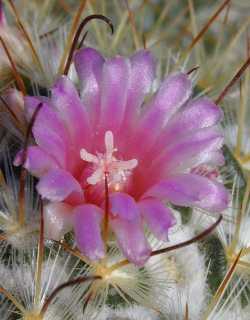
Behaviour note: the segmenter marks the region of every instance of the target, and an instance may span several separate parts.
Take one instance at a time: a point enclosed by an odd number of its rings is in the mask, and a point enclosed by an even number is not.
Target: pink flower
[[[168,204],[183,206],[193,206],[213,211],[221,211],[227,207],[228,195],[223,185],[208,177],[197,174],[195,168],[202,166],[216,167],[223,164],[223,156],[221,150],[224,138],[216,126],[223,115],[219,108],[207,98],[191,99],[192,84],[187,74],[181,73],[172,74],[162,83],[160,88],[150,101],[144,104],[145,96],[149,93],[155,74],[154,62],[151,53],[143,49],[130,58],[118,57],[105,60],[95,49],[87,48],[78,51],[75,57],[75,65],[80,81],[80,98],[75,87],[67,77],[61,77],[52,89],[50,98],[40,97],[26,97],[25,104],[29,118],[41,100],[43,105],[35,121],[33,132],[36,144],[28,148],[25,166],[31,173],[39,178],[37,189],[41,196],[51,202],[45,207],[45,216],[51,237],[59,238],[71,228],[69,220],[72,221],[78,246],[87,257],[93,260],[101,259],[105,254],[102,236],[102,223],[104,218],[105,196],[105,178],[108,185],[110,226],[124,255],[135,264],[142,266],[150,255],[150,248],[143,231],[144,223],[160,239],[167,239],[168,229],[175,223]],[[16,163],[20,162],[17,155]]]

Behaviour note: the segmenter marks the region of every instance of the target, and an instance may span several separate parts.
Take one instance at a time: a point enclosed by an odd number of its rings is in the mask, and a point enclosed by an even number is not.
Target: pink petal
[[[192,91],[192,84],[187,75],[182,73],[178,73],[169,76],[162,84],[158,92],[152,102],[150,102],[149,106],[142,118],[137,131],[135,139],[133,142],[137,147],[137,153],[144,152],[148,150],[153,144],[155,140],[159,133],[163,128],[172,115],[177,112],[180,107],[185,103],[190,96]],[[142,141],[146,141],[145,145]]]
[[[24,167],[33,175],[37,177],[40,177],[48,172],[49,170],[53,169],[57,169],[60,167],[59,166],[55,159],[52,157],[46,152],[39,147],[35,146],[30,146],[27,150],[26,160],[24,164]],[[23,151],[20,151],[17,155],[14,162],[15,165],[21,165],[23,160]]]
[[[151,250],[144,235],[142,223],[141,223],[140,219],[130,220],[126,220],[118,217],[110,220],[112,229],[116,236],[119,245],[123,253],[128,259],[128,260],[132,262],[138,266],[143,266],[149,257]]]
[[[174,131],[175,135],[181,131],[179,125],[182,129],[182,133],[186,131],[190,131],[212,126],[218,123],[222,118],[223,113],[221,109],[211,100],[205,97],[190,101],[191,102],[178,114],[174,117],[168,125]]]
[[[121,124],[124,117],[125,109],[127,100],[127,96],[129,85],[131,68],[129,60],[125,58],[121,57],[116,57],[105,62],[103,68],[102,79],[101,102],[101,110],[99,126],[103,131],[110,130],[114,132],[118,130]]]
[[[222,184],[204,177],[193,174],[182,174],[167,178],[166,180],[160,182],[147,191],[143,198],[151,197],[155,197],[161,199],[166,199],[176,205],[185,206],[194,206],[213,211],[221,211],[227,208],[228,202],[228,193]]]
[[[217,106],[210,100],[206,98],[200,98],[189,103],[188,106],[174,116],[169,122],[164,130],[153,148],[152,152],[159,149],[164,147],[167,143],[177,139],[182,136],[185,136],[192,131],[196,131],[203,128],[212,126],[219,122],[222,117],[222,113],[221,109]]]
[[[50,108],[48,104],[44,103],[38,113],[33,126],[32,131],[37,144],[46,152],[51,156],[59,163],[61,167],[66,168],[67,164],[67,158],[69,142],[69,138],[63,124],[54,111]],[[25,104],[26,108],[33,109],[32,114],[35,110],[40,102],[37,98],[33,97],[25,97]]]
[[[161,174],[166,173],[165,174],[182,171],[187,168],[191,168],[205,162],[209,158],[210,162],[210,153],[218,150],[222,147],[223,141],[223,135],[217,129],[213,127],[211,128],[205,128],[191,134],[183,137],[178,140],[167,146],[157,159],[155,159],[154,167],[157,168],[161,167]]]
[[[43,108],[44,106],[44,104],[48,106],[49,100],[47,97],[41,96],[26,96],[22,99],[24,99],[24,102],[25,116],[28,121],[30,121],[33,115],[40,103],[43,103]],[[40,113],[42,109],[42,108],[41,108],[39,112]]]
[[[61,118],[65,124],[70,134],[72,141],[74,147],[79,151],[83,146],[88,147],[91,141],[91,131],[88,116],[85,108],[81,102],[77,91],[73,83],[66,77],[62,76],[55,85],[52,90],[52,103]]]
[[[192,85],[191,81],[186,74],[182,73],[176,73],[178,74],[173,74],[167,77],[165,81],[162,83],[160,88],[155,97],[151,103],[148,111],[145,115],[144,122],[147,118],[149,120],[151,116],[155,115],[159,113],[164,116],[164,122],[166,122],[170,117],[172,115],[185,103],[190,96],[192,91]]]
[[[58,241],[63,238],[64,235],[72,230],[73,227],[72,222],[72,207],[65,203],[50,203],[44,207],[44,218],[45,234],[45,238],[50,239],[56,240]]]
[[[140,110],[139,108],[142,104],[146,96],[150,91],[155,75],[155,62],[153,57],[150,51],[145,50],[141,50],[130,58],[131,66],[131,73],[130,82],[128,90],[128,94],[126,110],[124,120],[124,126],[130,125],[136,118],[138,115]]]
[[[125,193],[117,192],[111,194],[109,198],[110,204],[110,210],[113,216],[117,216],[125,220],[133,220],[139,217],[139,211],[135,201],[132,197]]]
[[[89,48],[80,49],[76,54],[74,58],[76,70],[78,74],[80,81],[81,97],[88,110],[89,115],[91,120],[94,125],[96,124],[97,117],[100,111],[100,85],[102,73],[102,69],[104,61],[104,59],[95,49]]]
[[[59,202],[64,200],[71,204],[78,204],[84,201],[83,193],[80,185],[70,173],[66,171],[59,169],[49,171],[45,176],[42,177],[37,185],[37,189],[39,193],[42,197],[52,201]]]
[[[91,261],[96,261],[103,258],[105,254],[104,244],[102,240],[101,233],[100,225],[102,218],[102,212],[99,207],[91,204],[86,204],[88,205],[84,205],[77,207],[74,211],[74,227],[77,245],[83,254],[87,256]]]
[[[150,229],[155,235],[158,239],[163,240],[168,240],[168,229],[172,226],[174,225],[175,221],[170,209],[166,206],[161,203],[162,202],[157,199],[144,199],[146,200],[141,200],[138,204],[138,206],[142,215]]]
[[[150,154],[141,161],[139,159],[139,164],[134,173],[133,180],[134,182],[130,191],[135,197],[141,196],[149,188],[161,180],[165,179],[170,176],[185,172],[189,172],[193,167],[196,167],[201,164],[218,165],[223,164],[223,157],[219,151],[223,142],[223,137],[221,133],[213,127],[209,128],[205,128],[172,142],[172,144],[168,145],[163,149],[159,149],[158,153]]]

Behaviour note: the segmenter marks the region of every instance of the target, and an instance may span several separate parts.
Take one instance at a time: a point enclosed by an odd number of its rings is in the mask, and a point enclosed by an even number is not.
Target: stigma
[[[81,159],[93,165],[93,172],[87,179],[87,183],[90,185],[95,185],[104,181],[106,177],[108,180],[108,184],[112,186],[118,192],[126,182],[128,178],[131,174],[133,169],[138,165],[137,159],[125,160],[127,161],[117,159],[113,154],[118,151],[114,146],[114,139],[112,131],[106,131],[104,139],[105,149],[105,153],[96,153],[96,155],[90,153],[83,149],[80,150],[80,155]]]

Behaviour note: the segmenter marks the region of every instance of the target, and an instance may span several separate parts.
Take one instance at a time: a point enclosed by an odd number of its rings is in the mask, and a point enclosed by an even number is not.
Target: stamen
[[[113,135],[111,131],[107,131],[105,134],[105,143],[107,158],[108,162],[110,160],[111,162],[113,151],[114,153],[114,144]]]
[[[103,171],[102,169],[99,169],[97,170],[88,178],[87,179],[88,184],[93,185],[97,184],[101,179],[102,181]]]
[[[85,161],[89,162],[98,163],[98,158],[90,153],[88,153],[85,149],[81,149],[80,154],[81,159],[83,159]]]
[[[130,159],[132,160],[125,161],[121,161],[118,163],[119,169],[124,170],[128,170],[128,169],[130,170],[135,168],[138,164],[138,163],[137,159]],[[115,168],[115,163],[114,166]]]
[[[81,149],[80,154],[81,159],[85,161],[93,164],[94,171],[92,175],[87,178],[87,184],[94,185],[104,180],[107,175],[108,177],[109,186],[111,185],[117,191],[121,189],[121,187],[126,181],[128,177],[131,173],[131,170],[135,168],[138,164],[137,159],[133,159],[124,161],[116,159],[113,154],[118,150],[114,146],[114,139],[112,131],[106,131],[104,141],[106,151],[104,154],[98,153],[94,155],[88,152],[84,149]]]

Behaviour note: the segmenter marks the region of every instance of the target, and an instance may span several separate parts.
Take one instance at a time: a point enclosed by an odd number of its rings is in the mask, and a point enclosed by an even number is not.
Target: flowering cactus
[[[28,147],[25,168],[39,179],[37,189],[41,196],[49,200],[45,208],[45,217],[49,236],[58,240],[73,227],[78,245],[83,254],[92,260],[99,260],[105,256],[105,247],[102,237],[102,222],[107,215],[113,232],[124,255],[131,261],[139,266],[144,264],[151,252],[143,231],[144,222],[155,236],[162,240],[167,240],[168,229],[174,224],[170,204],[182,206],[193,206],[208,210],[221,211],[226,208],[228,195],[222,184],[209,175],[209,170],[223,163],[222,147],[223,137],[217,126],[222,116],[221,110],[211,101],[205,97],[192,99],[192,82],[187,74],[181,73],[172,74],[164,80],[159,89],[149,101],[145,102],[146,95],[150,93],[155,74],[154,60],[150,52],[145,50],[139,51],[130,58],[118,57],[106,59],[94,49],[86,48],[78,51],[75,55],[75,67],[80,80],[80,98],[74,84],[65,76],[61,76],[52,89],[51,98],[25,96],[25,105],[29,118],[39,104],[43,104],[33,126],[33,133],[36,145]],[[15,164],[21,164],[21,153],[15,160]],[[201,166],[207,168],[207,174],[202,170],[196,170]]]
[[[189,319],[196,320],[249,319],[250,222],[249,135],[249,66],[248,5],[236,0],[213,0],[209,5],[192,1],[68,1],[55,0],[47,1],[0,0],[0,115],[1,119],[0,198],[0,319],[47,320],[132,320]]]

